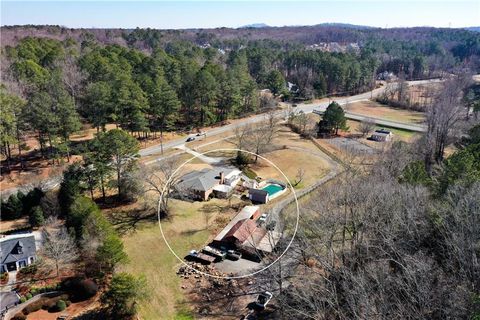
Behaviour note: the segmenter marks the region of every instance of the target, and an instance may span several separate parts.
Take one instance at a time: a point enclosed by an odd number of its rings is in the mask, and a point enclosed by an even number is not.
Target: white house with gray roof
[[[0,272],[18,271],[18,270],[31,264],[36,261],[36,250],[35,237],[31,232],[26,234],[20,234],[8,235],[0,238],[0,258],[1,262],[0,267]]]
[[[176,190],[182,195],[198,200],[206,201],[211,194],[215,195],[216,197],[223,198],[228,197],[240,180],[241,176],[241,171],[236,168],[222,167],[214,167],[190,172],[181,177],[179,182],[176,186]]]

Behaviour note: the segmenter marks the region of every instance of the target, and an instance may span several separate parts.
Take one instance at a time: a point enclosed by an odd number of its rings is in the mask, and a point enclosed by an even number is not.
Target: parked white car
[[[265,222],[267,218],[267,215],[268,214],[264,213],[259,217],[258,221],[259,223],[263,223]]]

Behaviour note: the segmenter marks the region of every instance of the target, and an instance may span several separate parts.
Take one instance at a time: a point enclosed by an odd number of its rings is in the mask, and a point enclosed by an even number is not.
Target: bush
[[[98,291],[98,286],[93,280],[89,279],[84,279],[75,277],[73,278],[69,278],[63,281],[61,287],[63,289],[73,294],[75,299],[80,301],[88,299],[96,295]]]
[[[4,272],[0,274],[0,280],[3,281],[7,281],[8,279],[8,273],[6,272]]]
[[[30,274],[35,274],[37,272],[38,268],[36,264],[32,264],[23,268],[18,272],[25,275]]]
[[[55,308],[56,304],[55,300],[49,299],[49,300],[44,302],[42,306],[42,309],[45,310],[51,310]]]
[[[26,298],[22,296],[20,299],[20,303],[22,303],[26,302],[27,299]]]
[[[26,297],[27,301],[28,300],[32,298],[32,294],[31,293],[27,293],[25,297]]]
[[[33,312],[35,312],[41,309],[44,303],[44,300],[41,299],[32,303],[27,306],[22,310],[23,314],[27,315]]]
[[[27,319],[26,315],[25,315],[21,313],[17,313],[12,319],[13,320],[25,320]]]
[[[62,311],[66,309],[66,302],[63,300],[59,300],[58,302],[57,300],[56,307],[58,311]]]

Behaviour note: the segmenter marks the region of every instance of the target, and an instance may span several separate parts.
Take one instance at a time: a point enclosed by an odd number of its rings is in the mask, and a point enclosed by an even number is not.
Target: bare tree
[[[459,76],[445,81],[442,89],[436,97],[432,105],[427,108],[426,120],[427,124],[427,131],[424,139],[425,151],[425,165],[429,173],[431,173],[433,162],[439,163],[443,160],[445,148],[448,142],[449,135],[460,118],[462,113],[465,109],[462,104],[462,100],[463,90],[469,82],[468,78],[464,76]]]
[[[303,180],[305,175],[305,170],[302,168],[298,168],[295,179],[293,185],[293,187],[295,187],[299,185]]]
[[[59,276],[59,272],[60,268],[69,268],[78,258],[78,252],[73,238],[68,234],[67,230],[64,226],[60,226],[53,220],[49,220],[49,225],[43,230],[42,235],[43,242],[41,256],[45,258],[46,261],[51,261],[53,264],[56,271],[56,276]]]
[[[75,107],[77,104],[78,96],[83,82],[86,78],[85,74],[78,66],[77,60],[75,56],[71,54],[67,54],[65,59],[60,62],[62,70],[62,80],[67,88],[68,91],[72,97]]]
[[[360,123],[358,130],[362,133],[362,137],[366,137],[375,127],[375,121],[371,118],[364,118]]]
[[[161,201],[159,209],[161,215],[168,215],[168,204],[171,192],[176,192],[176,187],[179,181],[179,174],[175,172],[180,164],[178,158],[174,156],[175,157],[168,157],[161,160],[158,163],[148,167],[144,167],[141,171],[144,173],[145,187],[146,193],[153,191],[160,197],[161,195]]]

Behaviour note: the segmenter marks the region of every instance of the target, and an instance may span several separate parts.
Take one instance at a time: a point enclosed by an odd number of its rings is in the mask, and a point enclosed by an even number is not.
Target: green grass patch
[[[417,132],[402,129],[387,127],[389,126],[377,126],[376,125],[375,130],[384,129],[386,129],[390,131],[395,135],[397,135],[404,138],[409,138],[413,137],[416,133]]]
[[[256,172],[254,171],[248,167],[244,167],[242,170],[242,171],[247,177],[251,179],[255,179],[257,176]]]
[[[161,235],[158,223],[154,222],[145,222],[137,231],[123,237],[125,248],[130,260],[129,264],[122,267],[122,271],[126,271],[135,274],[144,274],[148,281],[148,290],[151,294],[149,299],[140,303],[139,310],[140,317],[145,320],[154,319],[193,319],[183,304],[185,298],[181,289],[180,278],[175,274],[180,263],[174,255],[170,252]],[[174,216],[168,221],[162,221],[162,226],[165,236],[173,250],[182,258],[192,249],[200,249],[208,239],[210,231],[204,229],[204,218],[198,210],[198,204],[172,200],[171,205]]]

